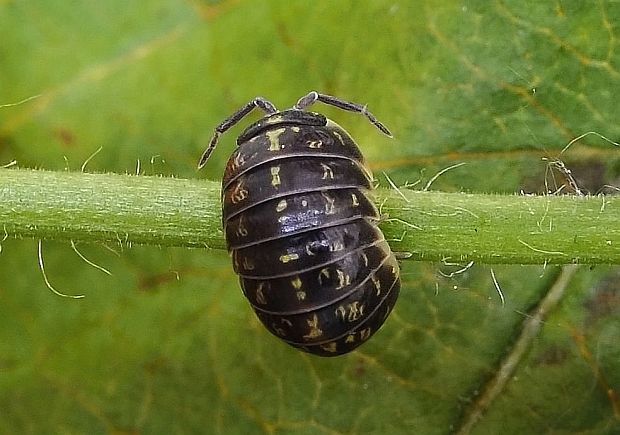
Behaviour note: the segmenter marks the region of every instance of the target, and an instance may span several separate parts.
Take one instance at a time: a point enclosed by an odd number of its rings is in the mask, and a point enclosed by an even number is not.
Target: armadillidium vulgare
[[[242,289],[257,316],[269,331],[292,346],[320,356],[334,356],[350,352],[364,342],[380,328],[393,308],[400,290],[399,265],[378,226],[379,213],[369,196],[372,185],[372,177],[355,142],[343,128],[321,114],[307,111],[308,107],[317,101],[349,111],[361,113],[381,131],[390,136],[390,131],[363,106],[312,91],[287,110],[278,111],[272,103],[258,96],[216,127],[214,135],[199,162],[199,168],[205,165],[220,136],[258,106],[267,115],[247,128],[237,139],[237,147],[228,161],[222,182],[223,225],[235,272],[239,275]]]

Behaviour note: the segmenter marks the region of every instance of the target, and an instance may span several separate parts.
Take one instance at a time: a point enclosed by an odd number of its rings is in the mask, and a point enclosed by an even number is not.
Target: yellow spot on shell
[[[360,331],[360,338],[361,340],[365,340],[369,338],[371,334],[372,330],[370,327],[369,327]]]
[[[338,287],[337,285],[336,290],[340,290],[346,286],[350,285],[350,276],[344,273],[341,269],[337,269],[338,278],[339,282]]]
[[[306,296],[306,292],[302,291],[297,291],[296,294],[298,300],[301,301],[305,300]]]
[[[335,342],[331,342],[320,346],[321,348],[322,349],[326,351],[331,353],[335,353],[337,350],[337,343]]]
[[[299,255],[295,253],[291,254],[286,254],[279,257],[279,260],[283,263],[288,263],[289,261],[293,261],[299,259]]]
[[[327,279],[331,278],[330,277],[330,272],[328,267],[321,269],[321,271],[319,273],[318,280],[320,285],[322,286],[323,284],[323,277],[325,277]]]
[[[254,263],[247,257],[243,257],[243,262],[242,266],[245,271],[249,271],[254,270]]]
[[[316,338],[322,336],[323,332],[319,327],[319,322],[318,318],[316,314],[314,314],[312,319],[310,320],[306,320],[307,323],[310,329],[309,330],[308,334],[304,335],[303,338],[306,339],[311,339]]]
[[[302,282],[299,276],[296,277],[296,278],[291,281],[291,285],[296,289],[300,289],[302,285]]]
[[[281,182],[279,174],[280,170],[280,166],[276,166],[270,168],[272,179],[271,183],[273,187],[275,187],[281,184]]]
[[[379,295],[381,294],[381,282],[377,279],[375,275],[373,275],[372,274],[371,279],[377,291],[376,294]]]
[[[335,241],[329,246],[330,252],[335,252],[342,251],[345,247],[342,241]]]
[[[238,151],[234,157],[232,167],[236,169],[242,166],[245,162],[245,156],[240,152],[242,151]]]
[[[287,130],[285,128],[281,128],[279,129],[278,129],[266,132],[266,135],[270,143],[270,147],[267,149],[270,151],[279,151],[282,147],[279,140],[279,136]]]
[[[350,322],[354,322],[358,320],[364,316],[364,310],[365,306],[356,301],[350,304],[340,305],[334,312],[336,317],[342,321]]]
[[[335,311],[335,314],[337,318],[339,318],[344,321],[344,320],[346,317],[346,310],[344,306],[340,305]]]
[[[259,304],[265,305],[267,302],[264,295],[263,291],[264,285],[265,287],[265,282],[261,282],[256,289],[256,299]]]
[[[279,122],[283,119],[281,115],[272,115],[266,122],[267,125],[274,124]]]
[[[283,199],[277,204],[276,209],[277,212],[281,212],[287,208],[287,201]]]
[[[321,166],[323,170],[323,174],[322,178],[323,180],[330,179],[334,179],[334,174],[332,169],[329,165],[322,163],[321,162]]]
[[[368,256],[364,253],[362,253],[362,257],[364,261],[365,266],[367,267],[369,263]]]
[[[231,201],[234,205],[246,199],[249,195],[249,191],[245,188],[244,184],[244,180],[239,180],[237,184],[231,194]]]
[[[321,196],[325,199],[325,214],[327,215],[331,215],[336,213],[335,203],[335,199],[324,192],[321,192]]]
[[[306,142],[306,144],[308,147],[309,148],[313,148],[318,149],[322,148],[323,144],[324,143],[320,140],[310,140]]]
[[[333,133],[338,139],[343,146],[344,144],[344,142],[342,137],[338,132],[334,131],[333,132]]]
[[[351,343],[355,342],[355,334],[351,334],[347,336],[345,340],[345,343]]]
[[[281,337],[285,337],[286,335],[286,331],[282,328],[278,327],[275,323],[272,323],[271,328],[272,326],[272,329],[277,335]]]

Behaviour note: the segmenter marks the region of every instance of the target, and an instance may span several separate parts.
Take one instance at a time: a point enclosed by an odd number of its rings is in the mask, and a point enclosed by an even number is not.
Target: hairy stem
[[[620,198],[604,197],[497,195],[384,190],[376,191],[376,201],[385,219],[381,226],[395,251],[410,253],[412,259],[435,261],[532,264],[555,263],[620,264]],[[211,181],[110,174],[93,174],[0,168],[0,237],[19,237],[96,242],[115,241],[125,244],[225,248],[221,226],[219,184]]]

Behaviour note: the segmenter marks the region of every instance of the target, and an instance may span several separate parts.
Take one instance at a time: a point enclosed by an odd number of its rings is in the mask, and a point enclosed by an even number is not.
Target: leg
[[[377,120],[375,116],[367,110],[367,107],[354,103],[342,100],[336,97],[311,91],[311,92],[299,99],[293,108],[299,110],[303,110],[310,106],[317,101],[319,101],[325,104],[334,106],[344,110],[360,113],[364,116],[383,133],[390,137],[393,137],[391,133],[381,122]]]
[[[277,112],[276,108],[272,103],[261,97],[256,97],[241,108],[225,120],[215,128],[214,134],[208,146],[202,155],[198,165],[198,170],[205,166],[211,154],[215,148],[220,136],[240,121],[252,111],[256,106],[268,114],[271,114]]]

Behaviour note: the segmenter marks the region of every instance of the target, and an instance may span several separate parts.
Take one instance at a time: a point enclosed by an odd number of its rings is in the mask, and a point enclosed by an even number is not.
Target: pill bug
[[[369,197],[372,187],[372,176],[356,143],[343,128],[322,114],[306,111],[316,101],[363,115],[385,135],[392,135],[364,106],[312,91],[304,96],[290,109],[278,111],[272,103],[260,97],[255,98],[217,126],[213,136],[199,163],[199,169],[206,164],[221,135],[256,108],[262,109],[267,115],[248,127],[237,139],[237,147],[229,159],[222,180],[222,220],[228,248],[244,294],[259,319],[269,331],[290,345],[319,356],[333,356],[348,353],[366,341],[382,326],[395,304],[400,290],[399,265],[378,226],[379,212]]]

